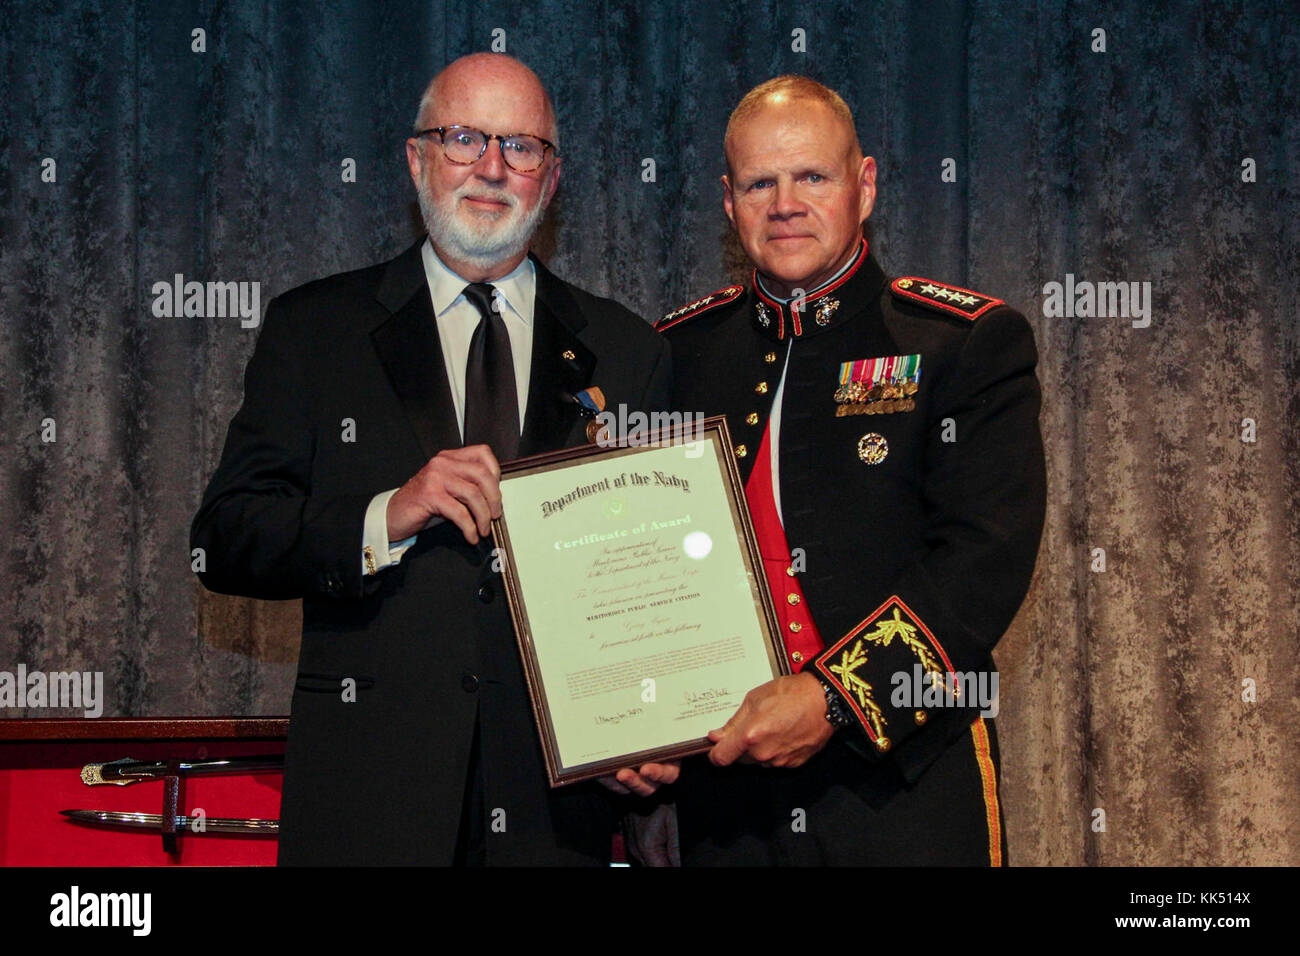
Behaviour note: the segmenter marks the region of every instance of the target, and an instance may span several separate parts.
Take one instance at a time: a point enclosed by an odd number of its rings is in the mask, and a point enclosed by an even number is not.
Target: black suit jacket
[[[213,591],[269,599],[303,598],[303,636],[289,732],[280,846],[281,864],[446,864],[452,861],[476,716],[480,724],[489,863],[608,863],[612,809],[596,784],[548,790],[505,597],[485,546],[471,547],[450,521],[425,530],[397,566],[364,577],[360,558],[365,510],[373,495],[403,483],[439,451],[462,446],[421,256],[421,241],[390,262],[310,283],[273,299],[246,374],[244,402],[231,423],[222,457],[192,525],[192,545],[206,552],[202,583]],[[520,456],[583,443],[586,429],[569,395],[592,384],[601,387],[610,405],[649,410],[665,407],[670,377],[669,349],[647,324],[612,300],[598,298],[560,280],[534,259],[537,277],[531,371]],[[345,700],[346,680],[355,681],[355,701]]]
[[[791,661],[831,682],[855,722],[802,769],[787,771],[690,763],[683,767],[679,803],[684,858],[687,862],[968,863],[998,861],[1002,837],[996,790],[996,741],[991,724],[971,709],[932,707],[896,699],[896,674],[912,675],[921,644],[941,671],[990,674],[993,648],[1010,624],[1027,590],[1034,567],[1045,510],[1045,466],[1038,424],[1040,397],[1032,332],[1024,317],[996,299],[922,279],[889,280],[863,246],[853,267],[830,287],[808,295],[806,309],[799,314],[761,295],[757,287],[730,287],[668,315],[656,325],[673,343],[675,407],[728,416],[743,479],[752,472],[789,347],[781,416],[779,474],[785,532],[791,549],[800,549],[797,578],[825,648],[809,660],[790,651]],[[909,354],[922,357],[912,408],[892,406],[883,414],[837,414],[842,363]],[[806,812],[805,830],[790,827],[795,808]],[[919,645],[899,637],[896,615]]]

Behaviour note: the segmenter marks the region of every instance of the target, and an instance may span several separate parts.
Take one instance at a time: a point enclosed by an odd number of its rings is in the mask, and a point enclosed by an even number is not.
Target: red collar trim
[[[839,288],[853,277],[866,259],[868,250],[868,242],[863,238],[856,256],[844,273],[826,285],[804,295],[805,311],[808,302],[822,297]],[[786,338],[785,306],[764,293],[758,279],[757,268],[752,271],[751,281],[757,298],[775,312],[777,317],[777,339],[782,340]],[[803,330],[800,312],[792,306],[789,310],[791,319],[792,335],[797,338],[803,336]]]

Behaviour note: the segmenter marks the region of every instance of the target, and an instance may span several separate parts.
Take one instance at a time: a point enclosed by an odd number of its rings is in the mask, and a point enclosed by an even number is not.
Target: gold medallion
[[[884,461],[888,454],[888,444],[885,438],[877,433],[868,433],[860,438],[857,448],[860,459],[870,465],[877,465]]]

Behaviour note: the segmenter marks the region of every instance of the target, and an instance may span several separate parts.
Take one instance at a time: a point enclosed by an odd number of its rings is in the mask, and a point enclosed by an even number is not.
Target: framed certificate
[[[724,724],[751,689],[789,671],[734,460],[727,423],[721,416],[645,437],[645,444],[622,447],[585,446],[522,459],[502,466],[503,516],[492,523],[507,593],[552,788],[619,770],[708,750],[707,731]]]

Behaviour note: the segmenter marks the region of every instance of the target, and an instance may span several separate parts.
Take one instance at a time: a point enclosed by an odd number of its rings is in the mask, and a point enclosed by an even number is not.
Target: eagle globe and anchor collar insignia
[[[754,322],[767,336],[779,340],[803,337],[847,319],[852,309],[841,310],[841,300],[835,293],[860,274],[861,268],[867,260],[867,242],[863,238],[853,259],[844,272],[822,286],[789,301],[781,301],[765,293],[755,268],[750,281],[756,300],[754,307]]]

